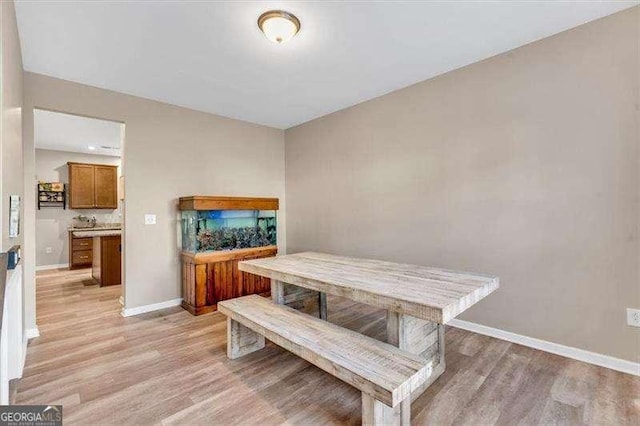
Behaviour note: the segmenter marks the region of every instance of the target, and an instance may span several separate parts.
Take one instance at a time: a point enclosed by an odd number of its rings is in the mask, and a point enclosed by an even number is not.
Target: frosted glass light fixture
[[[300,21],[294,15],[282,10],[272,10],[264,13],[258,18],[258,26],[268,39],[277,43],[281,44],[293,38],[300,31]]]

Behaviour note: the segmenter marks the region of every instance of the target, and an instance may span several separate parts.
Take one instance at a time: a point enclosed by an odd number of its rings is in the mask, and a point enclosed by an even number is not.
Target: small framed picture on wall
[[[20,195],[10,195],[10,200],[9,207],[10,205],[9,226],[9,237],[14,238],[18,237],[20,231],[19,227],[20,225]]]

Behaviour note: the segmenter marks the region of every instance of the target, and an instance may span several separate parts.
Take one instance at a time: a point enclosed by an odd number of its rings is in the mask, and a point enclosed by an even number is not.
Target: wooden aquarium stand
[[[244,272],[238,270],[238,261],[276,256],[277,252],[277,246],[268,246],[266,247],[252,248],[206,253],[182,253],[182,290],[183,298],[182,307],[194,315],[200,315],[217,310],[217,303],[220,301],[251,294],[259,294],[269,296],[271,279]]]
[[[224,300],[252,294],[270,295],[271,279],[240,271],[237,266],[239,261],[271,257],[277,254],[277,246],[272,245],[263,247],[196,253],[182,251],[181,257],[182,269],[182,292],[183,298],[182,307],[194,315],[200,315],[217,310],[217,303]],[[191,196],[179,198],[179,209],[204,211],[213,210],[278,210],[279,202],[278,198],[259,198],[212,196]]]

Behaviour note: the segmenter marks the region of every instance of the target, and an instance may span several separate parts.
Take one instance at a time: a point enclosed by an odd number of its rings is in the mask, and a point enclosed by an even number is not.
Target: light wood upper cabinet
[[[93,165],[81,164],[70,164],[68,166],[70,186],[69,191],[69,204],[70,208],[94,208],[95,200],[94,194],[95,190],[95,173]]]
[[[117,192],[117,167],[109,166],[95,166],[95,208],[108,208],[113,209],[117,208],[117,203],[118,199]]]
[[[117,166],[77,163],[68,163],[69,177],[69,206],[73,209],[117,209]]]

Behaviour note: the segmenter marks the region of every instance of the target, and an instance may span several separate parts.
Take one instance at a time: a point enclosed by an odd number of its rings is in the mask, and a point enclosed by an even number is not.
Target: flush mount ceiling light
[[[92,151],[96,149],[94,146],[89,146],[87,147],[89,150],[93,150]]]
[[[264,13],[258,18],[258,26],[268,39],[280,44],[284,43],[294,37],[300,31],[300,21],[293,14],[280,10],[272,10]]]

